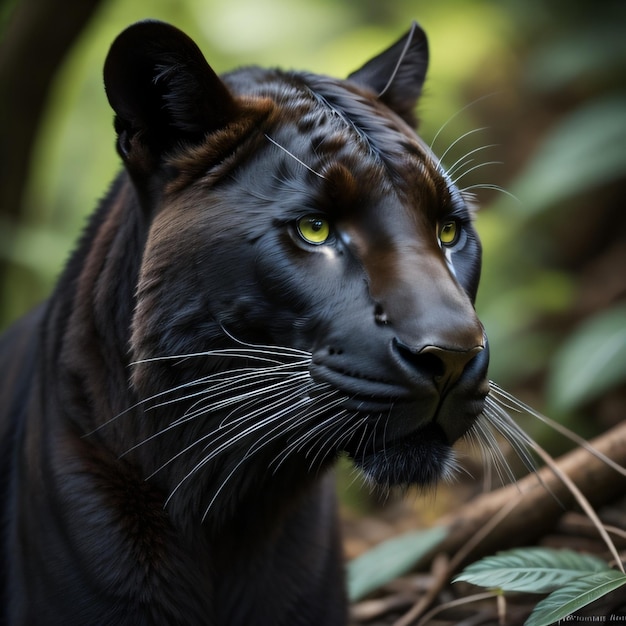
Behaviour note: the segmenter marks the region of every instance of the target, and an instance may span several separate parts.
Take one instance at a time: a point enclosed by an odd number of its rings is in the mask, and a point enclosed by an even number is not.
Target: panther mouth
[[[463,434],[482,410],[487,391],[478,386],[475,391],[466,390],[459,394],[454,388],[440,394],[432,384],[409,386],[383,379],[370,377],[360,374],[349,373],[324,366],[316,366],[311,372],[313,379],[323,387],[328,385],[343,396],[342,406],[350,412],[371,415],[373,420],[382,415],[386,415],[392,423],[392,430],[395,437],[414,432],[432,422],[439,422],[449,440],[453,442]]]
[[[369,481],[383,487],[416,485],[425,487],[452,477],[456,469],[455,453],[451,445],[469,430],[483,410],[485,393],[481,385],[463,391],[453,388],[440,395],[433,386],[408,387],[379,378],[367,377],[320,366],[315,369],[315,379],[329,385],[345,395],[342,407],[363,420],[362,425],[346,445],[345,451]]]
[[[402,486],[414,486],[429,487],[442,480],[449,480],[455,472],[456,465],[454,452],[442,428],[435,421],[400,439],[387,442],[376,448],[372,447],[357,453],[347,453],[369,482],[383,487]]]

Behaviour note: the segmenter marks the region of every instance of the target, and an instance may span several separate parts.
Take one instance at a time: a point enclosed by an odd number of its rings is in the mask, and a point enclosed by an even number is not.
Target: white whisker
[[[299,366],[305,368],[310,364],[311,354],[301,350],[271,346],[261,346],[257,348],[249,344],[243,344],[252,349],[244,352],[240,349],[225,349],[157,357],[135,361],[129,365],[134,366],[150,362],[156,362],[170,360],[182,362],[186,359],[204,357],[236,358],[247,359],[255,361],[272,363],[276,370],[289,370]],[[242,368],[217,372],[179,385],[162,391],[139,401],[95,428],[82,436],[89,437],[110,425],[117,420],[130,412],[159,398],[164,398],[181,390],[210,383],[216,381],[227,383],[234,385],[238,375],[244,376],[253,372],[258,372],[260,376],[275,369],[271,368],[260,369],[256,368]],[[203,391],[199,391],[195,394],[176,398],[146,407],[146,411],[189,399],[195,395],[202,395]],[[298,360],[288,363],[275,359],[270,359],[269,356],[279,356],[291,358],[300,357]]]
[[[271,412],[276,408],[281,407],[285,405],[287,409],[295,407],[302,403],[306,405],[311,403],[310,399],[306,393],[306,387],[299,386],[294,389],[281,390],[280,394],[275,394],[271,396],[272,402],[268,404],[264,403],[254,410],[242,416],[227,422],[225,421],[220,422],[218,429],[227,428],[231,430],[243,423],[254,420],[258,417]],[[251,401],[241,406],[241,410],[245,409],[247,405],[255,406]],[[297,400],[295,404],[287,404]]]
[[[309,399],[304,399],[294,405],[291,404],[281,411],[271,415],[259,421],[255,421],[242,431],[238,432],[236,436],[226,440],[201,459],[179,482],[170,493],[166,501],[164,506],[166,506],[175,494],[187,480],[220,454],[240,441],[262,429],[269,424],[276,422],[281,418],[286,411],[292,411],[299,404],[306,404]],[[196,446],[201,442],[214,434],[213,432],[205,435],[176,455],[177,457]],[[228,433],[224,433],[219,437],[221,438]],[[285,423],[282,423],[278,426],[283,427]],[[162,470],[163,466],[156,471]],[[248,456],[244,456],[243,460]]]
[[[238,344],[245,347],[250,348],[254,351],[268,351],[273,353],[286,355],[293,354],[305,357],[305,360],[310,360],[311,354],[309,351],[287,346],[264,344],[255,344],[243,341],[232,334],[220,323],[220,327],[224,333],[232,340]]]
[[[382,419],[382,414],[379,414],[374,427],[370,429],[364,428],[359,441],[355,449],[355,457],[361,456],[369,446],[371,440],[372,444],[373,453],[376,454],[375,437],[379,420]],[[365,425],[370,418],[367,416],[361,421],[361,425]],[[368,435],[367,439],[364,438]]]
[[[316,171],[297,157],[294,154],[270,137],[268,134],[263,135],[273,144],[309,171],[320,178],[325,180],[325,176],[320,173]]]
[[[337,421],[340,415],[345,415],[347,411],[340,411],[339,413],[333,414],[328,417],[322,422],[316,425],[294,439],[291,437],[287,439],[287,444],[283,450],[276,456],[270,465],[274,467],[274,474],[289,456],[294,453],[301,453],[320,432]],[[331,402],[328,400],[338,393],[335,391],[316,399],[318,406],[310,409],[307,415],[307,420],[314,419],[333,410],[344,402],[344,398],[340,397]]]
[[[482,452],[487,455],[491,462],[490,466],[495,470],[502,485],[507,484],[507,482],[515,482],[516,478],[511,469],[495,437],[493,431],[488,427],[494,423],[489,419],[486,421],[480,417],[475,424],[472,432],[475,436],[476,441],[478,442]]]
[[[506,406],[519,413],[525,413],[539,420],[565,436],[578,445],[584,448],[593,455],[600,460],[622,475],[626,477],[626,468],[621,466],[605,455],[591,446],[587,441],[566,427],[536,411],[501,388],[491,380],[490,382],[490,394],[498,398],[498,402],[502,402],[506,401]],[[530,438],[520,429],[520,432],[531,442]]]
[[[436,133],[429,146],[432,151],[439,136],[446,127],[455,119],[460,115],[473,106],[481,102],[486,99],[494,96],[497,92],[494,92],[480,97],[469,103],[460,109],[451,116],[444,122]]]
[[[217,411],[234,406],[238,409],[244,407],[242,403],[252,401],[260,396],[264,396],[273,390],[280,390],[293,384],[295,380],[308,380],[308,374],[304,373],[298,375],[293,375],[289,378],[283,379],[278,382],[258,388],[258,381],[251,382],[241,385],[234,385],[220,389],[219,391],[224,393],[225,397],[219,400],[215,399],[216,394],[214,394],[212,389],[205,390],[205,394],[210,393],[211,395],[200,400],[193,404],[177,422],[183,423],[188,421],[199,415],[205,414],[210,411]],[[229,416],[226,416],[220,423],[220,427],[227,421]],[[229,393],[233,390],[237,390],[236,394]],[[252,388],[248,391],[242,391],[248,387]],[[259,376],[260,379],[264,378]]]
[[[471,159],[467,162],[468,157],[481,151],[497,146],[497,144],[490,144],[478,147],[470,151],[461,157],[446,170],[449,177],[453,179],[456,171],[467,164],[474,162]]]
[[[238,376],[227,385],[221,384],[201,391],[195,394],[191,394],[149,407],[151,409],[166,406],[171,403],[186,401],[200,394],[204,397],[192,404],[183,415],[164,428],[131,447],[120,456],[123,457],[140,447],[161,436],[169,431],[212,411],[217,411],[235,404],[238,409],[244,409],[250,402],[255,401],[258,396],[265,396],[270,391],[293,385],[294,379],[308,381],[308,374],[304,372],[291,373],[291,378],[259,389],[255,387],[253,391],[241,393],[241,390],[247,386],[242,384]],[[237,389],[238,393],[216,402],[214,398],[216,388],[220,391],[228,392],[232,389]],[[254,374],[254,378],[264,379],[262,371]],[[219,426],[220,428],[224,426],[223,419]],[[200,404],[206,400],[206,404]]]
[[[281,423],[264,435],[261,439],[257,440],[229,473],[215,492],[205,509],[202,519],[203,523],[217,498],[230,480],[244,463],[252,456],[261,450],[278,437],[284,434],[284,426],[290,422],[299,422],[302,414],[298,413],[286,421]],[[278,434],[268,438],[267,437],[275,432],[278,429]],[[313,418],[308,414],[305,421]],[[204,465],[206,461],[204,459],[201,463]],[[171,498],[174,492],[173,491],[168,500]],[[181,482],[174,491],[180,486]],[[186,476],[183,481],[187,478]]]
[[[268,346],[263,348],[256,348],[245,351],[239,348],[228,348],[192,353],[181,354],[153,357],[130,362],[131,366],[155,362],[176,360],[181,361],[197,358],[218,357],[249,359],[255,360],[261,362],[265,361],[275,364],[284,364],[280,360],[269,358],[275,356],[283,357],[287,356],[291,357],[298,356],[302,357],[306,360],[310,358],[310,354],[296,349],[280,349]]]
[[[338,452],[339,445],[343,439],[351,434],[353,426],[349,429],[346,423],[334,416],[334,428],[330,427],[326,429],[325,437],[319,437],[324,433],[318,433],[318,442],[315,447],[317,447],[317,451],[309,463],[309,471],[312,472],[315,467],[319,467],[318,460],[320,456]],[[346,413],[346,412],[339,412],[338,416]],[[337,437],[343,432],[344,437]],[[310,456],[311,450],[304,457]]]
[[[292,410],[298,406],[307,404],[310,399],[301,397],[302,390],[300,388],[285,394],[283,398],[275,399],[273,403],[264,406],[249,414],[245,415],[242,419],[230,424],[225,428],[210,431],[184,448],[154,471],[150,477],[154,476],[175,460],[207,440],[211,440],[204,449],[212,446],[213,448],[210,454],[203,458],[202,465],[211,460],[241,440],[272,422],[281,418],[285,411]],[[285,406],[276,413],[272,413],[259,421],[255,421],[258,416],[266,414],[275,408]],[[296,398],[300,398],[294,405],[291,401]],[[240,431],[242,425],[251,424]],[[164,430],[169,430],[175,426],[171,425]],[[228,437],[235,432],[235,437]],[[191,474],[196,470],[192,470]]]
[[[487,127],[480,127],[466,132],[456,139],[454,140],[437,160],[438,164],[442,164],[445,158],[450,151],[458,144],[466,138],[474,134],[487,130]]]
[[[508,191],[500,186],[493,184],[474,184],[461,189],[461,193],[465,193],[477,189],[484,189],[497,191],[508,196],[512,199],[518,204],[522,204],[520,200],[512,193]]]
[[[164,407],[172,404],[185,402],[201,396],[202,397],[198,400],[187,409],[188,412],[200,403],[209,392],[214,395],[223,390],[227,391],[232,388],[240,389],[246,386],[249,380],[256,378],[263,379],[265,371],[258,372],[255,370],[231,370],[228,374],[234,374],[223,379],[215,377],[206,377],[189,383],[187,386],[196,386],[203,385],[202,389],[191,394],[176,397],[170,400],[153,404],[147,407],[146,410],[152,410]],[[157,395],[170,393],[184,387],[182,386]],[[146,403],[159,396],[154,396],[145,400]],[[210,383],[209,387],[206,383]]]
[[[501,165],[504,163],[501,161],[488,161],[476,165],[468,169],[460,174],[457,178],[453,180],[453,185],[458,185],[459,181],[472,172],[487,166],[496,165]]]
[[[509,443],[527,468],[531,471],[535,471],[536,465],[529,450],[536,444],[512,419],[507,413],[490,398],[488,398],[485,413],[490,422],[496,429]]]
[[[285,435],[286,430],[293,429],[292,424],[285,430],[285,425],[295,422],[295,426],[300,427],[305,423],[313,419],[316,415],[304,411],[295,414],[266,433],[250,447],[246,453],[230,472],[222,482],[211,499],[206,508],[202,519],[205,519],[217,498],[226,485],[241,466],[252,456],[257,453],[279,437]],[[274,462],[273,460],[269,465],[270,468]],[[304,414],[304,420],[301,419]]]

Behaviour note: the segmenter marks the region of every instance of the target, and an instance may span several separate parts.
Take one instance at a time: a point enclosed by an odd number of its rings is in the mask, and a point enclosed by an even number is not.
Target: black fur
[[[473,309],[480,270],[480,246],[465,202],[411,126],[428,61],[426,37],[417,25],[402,39],[344,81],[309,74],[249,68],[219,78],[185,34],[161,22],[144,22],[130,27],[114,42],[105,65],[105,81],[125,168],[96,212],[49,301],[8,331],[0,343],[1,458],[3,527],[1,625],[198,625],[339,626],[346,623],[342,557],[330,468],[340,454],[348,454],[371,481],[384,485],[430,484],[454,470],[452,445],[480,416],[487,391],[488,346]],[[306,221],[328,226],[327,238],[316,242],[301,229]],[[441,243],[437,235],[443,224],[455,224],[457,239]]]

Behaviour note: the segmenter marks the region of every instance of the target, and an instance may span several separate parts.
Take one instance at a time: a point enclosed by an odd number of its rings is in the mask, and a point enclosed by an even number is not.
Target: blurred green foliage
[[[626,303],[622,302],[607,310],[596,314],[579,326],[558,350],[553,361],[548,382],[548,401],[555,410],[569,410],[599,396],[602,393],[616,385],[624,382],[626,369]]]
[[[477,219],[485,251],[484,274],[478,306],[492,343],[492,378],[509,387],[546,377],[555,406],[571,412],[626,380],[623,358],[606,375],[590,370],[593,362],[568,344],[568,337],[586,317],[601,315],[603,306],[625,297],[619,286],[593,306],[581,306],[580,278],[587,264],[597,260],[601,245],[573,259],[572,242],[598,235],[584,218],[575,234],[575,221],[588,210],[599,219],[604,210],[614,231],[599,234],[619,248],[624,222],[609,219],[616,201],[622,202],[626,172],[626,93],[623,79],[626,62],[623,3],[608,1],[601,12],[589,2],[572,4],[547,0],[443,0],[437,3],[416,3],[410,0],[366,0],[157,0],[132,2],[106,0],[59,72],[37,145],[26,197],[24,221],[17,227],[0,223],[0,253],[7,254],[9,241],[19,243],[11,247],[14,272],[2,295],[0,322],[3,326],[48,294],[85,221],[120,166],[115,152],[111,113],[102,88],[101,67],[109,45],[118,32],[135,20],[152,17],[172,22],[195,38],[218,73],[246,63],[299,68],[344,76],[396,39],[417,19],[428,33],[431,46],[430,74],[420,108],[421,134],[449,164],[461,166],[455,176],[461,186],[476,192],[483,208]],[[581,375],[604,379],[582,394],[572,396],[560,374],[575,362]],[[611,316],[605,327],[601,316],[593,327],[594,338],[620,327],[620,319]],[[518,199],[493,191],[492,186],[504,186]],[[626,327],[624,307],[614,310]],[[580,342],[583,325],[571,341]]]
[[[613,405],[623,406],[626,372],[626,307],[626,216],[622,208],[626,178],[626,38],[622,37],[626,19],[626,4],[608,1],[599,12],[591,2],[572,4],[532,0],[527,3],[509,2],[510,14],[524,32],[518,81],[521,107],[527,107],[515,142],[521,146],[531,138],[531,153],[506,187],[519,200],[497,199],[478,219],[486,249],[482,317],[495,347],[491,371],[502,384],[512,386],[539,376],[541,390],[546,389],[545,409],[587,435],[624,418],[623,410],[600,408],[603,394],[614,393]],[[599,422],[591,426],[590,417]]]

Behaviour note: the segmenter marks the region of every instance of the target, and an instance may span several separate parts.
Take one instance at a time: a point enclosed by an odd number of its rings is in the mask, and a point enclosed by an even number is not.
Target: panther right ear
[[[403,118],[412,126],[416,126],[415,109],[418,100],[421,94],[429,63],[429,54],[427,37],[424,30],[414,21],[409,31],[393,45],[383,52],[369,61],[358,70],[349,75],[349,79],[374,91],[378,98]]]
[[[107,97],[116,114],[115,125],[118,135],[118,149],[122,157],[129,165],[141,168],[146,166],[146,157],[153,162],[182,144],[199,144],[209,132],[219,129],[237,116],[238,108],[228,89],[208,64],[196,44],[183,32],[168,24],[156,21],[144,21],[132,25],[120,34],[112,44],[104,66],[104,80]]]

